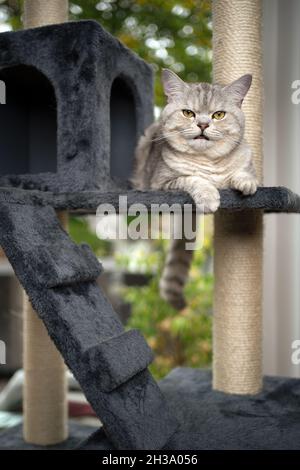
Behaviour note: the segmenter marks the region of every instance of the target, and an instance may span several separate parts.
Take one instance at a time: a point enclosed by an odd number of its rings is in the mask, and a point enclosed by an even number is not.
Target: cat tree
[[[214,449],[299,448],[300,432],[298,405],[294,397],[300,394],[300,382],[294,379],[265,378],[262,392],[261,357],[261,312],[262,212],[300,212],[300,197],[285,188],[259,188],[255,196],[245,197],[233,190],[221,190],[221,207],[215,219],[215,296],[213,390],[210,372],[178,367],[157,385],[147,368],[154,356],[138,330],[126,331],[95,281],[103,269],[88,247],[74,244],[58,220],[58,213],[69,211],[94,213],[101,202],[110,203],[117,207],[119,194],[127,194],[129,205],[137,200],[150,208],[151,204],[192,203],[188,194],[171,192],[141,192],[130,190],[127,184],[136,139],[153,119],[151,68],[93,21],[52,25],[0,35],[0,79],[5,81],[8,92],[7,107],[0,114],[4,137],[14,131],[22,142],[30,138],[32,146],[15,146],[12,138],[0,140],[0,154],[10,156],[10,160],[1,159],[0,194],[0,242],[30,300],[25,303],[25,367],[26,377],[24,443],[19,428],[0,434],[0,448],[36,448],[36,444],[74,447],[77,442],[66,440],[66,410],[64,368],[59,351],[104,425],[80,446],[86,449]],[[246,135],[253,149],[258,176],[262,179],[261,124],[261,2],[257,0],[214,0],[213,5],[214,49],[214,79],[226,83],[247,72],[254,75],[253,86],[244,104],[247,122]],[[33,26],[65,20],[67,2],[26,0],[25,5],[25,25]],[[18,97],[20,79],[27,92]],[[29,106],[31,115],[30,126],[25,111]]]
[[[214,257],[215,286],[214,293],[213,363],[213,385],[215,389],[229,393],[247,394],[256,393],[262,388],[262,262],[263,258],[262,245],[262,214],[261,210],[238,213],[225,213],[221,209],[215,216]],[[246,121],[246,137],[252,149],[254,162],[259,182],[262,184],[262,90],[262,50],[261,41],[262,5],[260,0],[213,0],[213,74],[215,83],[229,83],[244,74],[249,73],[253,75],[252,85],[243,105]]]

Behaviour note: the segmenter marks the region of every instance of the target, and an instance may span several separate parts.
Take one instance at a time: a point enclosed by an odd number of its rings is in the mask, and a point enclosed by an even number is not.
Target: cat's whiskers
[[[159,137],[150,140],[153,142],[156,142],[166,140],[167,138],[175,136],[181,134],[181,135],[185,135],[191,130],[187,129],[180,129],[182,130],[173,131],[164,134]]]
[[[168,139],[170,137],[172,137],[183,133],[179,132],[175,132],[177,133],[173,132],[175,133],[165,134],[152,140],[155,142],[156,141],[160,141]]]
[[[233,144],[238,145],[241,143],[241,138],[239,136],[235,137],[233,137],[229,135],[226,136],[227,140],[231,141]]]

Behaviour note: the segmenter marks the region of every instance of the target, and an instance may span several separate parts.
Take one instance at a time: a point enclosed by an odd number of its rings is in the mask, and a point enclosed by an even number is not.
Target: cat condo
[[[119,194],[128,195],[128,202],[155,203],[193,203],[187,194],[172,192],[140,192],[131,190],[128,184],[137,139],[153,119],[152,71],[149,66],[93,21],[56,24],[67,20],[67,1],[46,1],[43,11],[35,9],[35,1],[27,0],[25,4],[25,30],[0,34],[0,79],[6,83],[7,104],[0,107],[1,140],[0,185],[0,243],[13,267],[29,299],[24,301],[24,367],[25,373],[24,426],[0,433],[0,448],[75,448],[88,433],[80,426],[72,425],[68,432],[65,374],[64,362],[73,373],[103,426],[79,445],[84,449],[271,449],[300,447],[299,411],[292,397],[300,393],[300,382],[295,379],[265,378],[262,383],[261,327],[262,295],[262,221],[264,212],[300,212],[300,197],[285,188],[259,188],[255,195],[245,197],[232,190],[221,190],[221,207],[215,217],[214,359],[212,372],[178,367],[157,385],[148,369],[154,355],[138,330],[126,331],[95,281],[103,269],[87,245],[74,244],[60,223],[68,211],[95,212],[99,204],[105,202],[117,205]],[[257,173],[262,182],[262,165],[261,5],[260,0],[213,0],[214,51],[214,80],[221,83],[228,83],[245,73],[253,73],[253,85],[244,104],[247,126],[247,138],[253,150]]]

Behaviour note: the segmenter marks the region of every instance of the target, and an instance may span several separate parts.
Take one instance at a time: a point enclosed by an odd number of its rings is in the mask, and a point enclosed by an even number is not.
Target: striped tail
[[[173,239],[171,242],[159,286],[160,288],[160,294],[162,298],[170,303],[175,309],[182,310],[186,305],[183,290],[188,278],[189,272],[193,257],[193,250],[186,250],[186,244],[187,240],[184,238],[182,239]]]

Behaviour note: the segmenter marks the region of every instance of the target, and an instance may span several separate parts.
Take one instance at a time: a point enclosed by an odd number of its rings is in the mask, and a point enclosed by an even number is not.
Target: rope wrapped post
[[[67,420],[68,416],[66,372],[63,359],[52,342],[43,323],[33,309],[26,295],[24,295],[24,318],[23,357],[25,375],[24,394],[24,418],[23,435],[26,442],[38,445],[54,445],[67,439],[68,435]],[[24,7],[24,27],[28,28],[63,22],[68,20],[68,0],[25,0]],[[58,216],[63,227],[67,229],[68,212],[60,212]]]
[[[67,439],[68,433],[67,385],[65,364],[60,354],[51,340],[42,321],[32,307],[27,296],[24,292],[24,308],[23,359],[25,375],[24,392],[24,418],[23,435],[25,441],[37,445],[54,445]],[[68,213],[63,211],[57,214],[63,228],[67,229],[68,221]]]
[[[215,232],[214,263],[215,277],[213,347],[213,388],[222,392],[241,394],[255,394],[261,389],[262,381],[262,233],[262,213],[258,211],[244,211],[240,213],[226,213],[220,210],[215,216]],[[215,83],[227,84],[245,74],[250,72],[253,76],[252,85],[243,105],[246,119],[246,138],[251,146],[258,179],[262,184],[262,72],[261,27],[262,8],[261,0],[213,0],[213,74]]]

